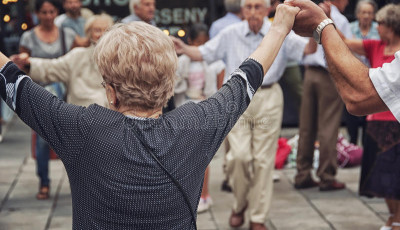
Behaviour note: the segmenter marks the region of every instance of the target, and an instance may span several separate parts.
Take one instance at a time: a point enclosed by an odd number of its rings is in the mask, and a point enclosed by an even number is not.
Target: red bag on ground
[[[32,158],[35,159],[36,159],[36,139],[37,135],[36,132],[32,132],[32,136],[31,140],[32,138],[31,146]],[[58,157],[53,149],[50,148],[50,157],[51,161],[53,159],[58,159]]]
[[[278,141],[278,146],[276,154],[275,164],[275,168],[278,169],[284,168],[283,167],[284,165],[287,159],[287,158],[291,151],[291,146],[287,144],[287,139],[285,138],[279,138]]]

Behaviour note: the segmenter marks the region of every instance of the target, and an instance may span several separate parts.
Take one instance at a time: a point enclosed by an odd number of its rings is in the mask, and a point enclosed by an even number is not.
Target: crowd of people
[[[196,229],[196,213],[208,210],[213,203],[208,190],[209,164],[220,146],[225,143],[224,173],[227,177],[222,186],[231,190],[234,197],[229,224],[234,228],[242,226],[247,211],[251,230],[264,230],[273,197],[273,173],[278,140],[280,136],[284,102],[280,80],[284,78],[291,84],[295,95],[301,96],[297,103],[300,118],[296,176],[294,182],[294,189],[319,188],[321,192],[340,190],[347,186],[335,178],[337,171],[337,137],[344,109],[351,143],[358,144],[358,127],[363,127],[362,145],[364,149],[359,193],[363,196],[385,198],[390,216],[382,230],[400,230],[400,160],[400,109],[398,101],[400,86],[400,5],[388,4],[379,10],[374,0],[359,0],[356,7],[357,21],[350,23],[343,14],[349,0],[333,0],[317,5],[308,0],[287,0],[283,3],[267,0],[225,0],[226,15],[208,27],[200,22],[191,26],[186,43],[178,38],[166,35],[154,24],[155,0],[129,0],[130,15],[114,25],[113,19],[105,13],[93,15],[83,8],[81,0],[63,0],[65,14],[58,15],[57,0],[36,0],[35,10],[39,23],[20,37],[20,53],[8,58],[0,53],[0,95],[9,107],[34,131],[33,142],[39,180],[38,200],[48,199],[50,194],[49,162],[50,151],[54,151],[63,163],[68,175],[71,189],[74,229]],[[315,142],[319,144],[318,182],[312,175]],[[302,83],[300,65],[304,66],[304,79]],[[275,10],[273,19],[265,16]],[[174,104],[167,113],[166,104]],[[364,118],[351,115],[369,115]]]

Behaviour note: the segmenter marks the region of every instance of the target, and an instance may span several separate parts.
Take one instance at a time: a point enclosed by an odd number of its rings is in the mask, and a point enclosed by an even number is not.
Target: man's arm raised
[[[378,94],[369,76],[369,68],[359,61],[351,52],[344,42],[343,42],[333,26],[328,26],[322,33],[322,43],[325,52],[326,58],[330,72],[334,79],[337,88],[349,112],[358,115],[364,115],[389,110]]]
[[[202,61],[203,59],[202,55],[198,47],[196,46],[191,46],[186,44],[180,39],[173,36],[170,36],[170,37],[174,44],[177,54],[184,54],[188,56],[189,56],[192,61]]]
[[[351,52],[341,38],[333,25],[329,25],[322,31],[321,38],[321,42],[323,46],[330,73],[343,100],[347,107],[348,111],[356,115],[363,115],[388,110],[388,109],[378,94],[369,77],[369,69],[356,58]],[[321,8],[309,0],[286,0],[284,3],[299,7],[302,10],[297,14],[293,29],[297,33],[303,36],[311,36],[316,27],[324,20],[328,18]]]

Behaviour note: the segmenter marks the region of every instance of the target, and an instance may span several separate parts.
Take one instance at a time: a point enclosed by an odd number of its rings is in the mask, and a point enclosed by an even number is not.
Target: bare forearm
[[[322,37],[322,42],[324,49],[328,66],[339,93],[341,96],[348,110],[352,113],[358,115],[362,115],[387,110],[387,108],[377,93],[369,77],[369,69],[354,56],[338,34],[333,26],[329,25],[323,30]]]
[[[265,75],[269,69],[276,57],[280,49],[287,34],[287,31],[285,31],[281,29],[277,26],[271,26],[271,28],[263,39],[261,43],[258,47],[249,57],[261,62],[259,63],[263,66],[264,74]]]
[[[183,53],[190,57],[191,60],[194,61],[202,61],[203,59],[202,55],[198,47],[196,46],[192,46],[186,45],[183,49]]]
[[[363,45],[363,41],[360,39],[343,39],[345,43],[352,52],[354,52],[359,55],[366,55],[366,53]]]

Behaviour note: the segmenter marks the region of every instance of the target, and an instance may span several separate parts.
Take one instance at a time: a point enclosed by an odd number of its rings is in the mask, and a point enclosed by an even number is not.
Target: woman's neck
[[[144,118],[159,118],[162,114],[162,108],[153,109],[147,110],[141,110],[137,109],[127,108],[121,107],[123,108],[119,108],[117,111],[127,116],[139,117]]]
[[[389,38],[386,42],[385,53],[388,55],[392,55],[398,51],[399,49],[400,51],[400,36],[398,36],[394,35],[393,37]]]
[[[363,36],[366,36],[370,30],[371,26],[371,24],[360,24],[362,23],[359,24],[360,30]]]
[[[39,30],[45,32],[49,32],[53,31],[56,27],[54,24],[50,25],[47,25],[39,24],[38,27]]]

